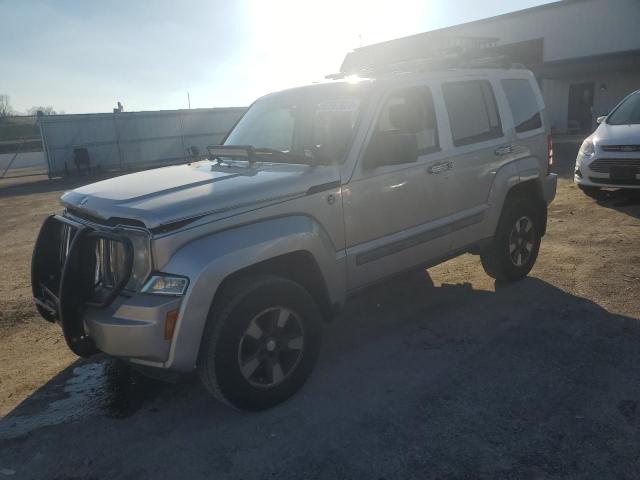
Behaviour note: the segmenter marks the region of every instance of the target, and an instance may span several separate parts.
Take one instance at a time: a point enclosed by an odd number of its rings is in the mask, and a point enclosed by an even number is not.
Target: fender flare
[[[190,282],[182,302],[168,358],[164,367],[187,372],[195,367],[201,339],[211,305],[220,285],[229,275],[261,262],[296,251],[304,251],[310,253],[316,261],[326,286],[330,301],[343,303],[346,284],[346,263],[343,254],[339,253],[323,227],[313,218],[302,214],[269,219],[217,232],[193,241],[180,248],[163,268],[165,272],[187,276]]]
[[[517,185],[529,181],[537,181],[539,185],[543,175],[541,170],[539,161],[534,157],[528,157],[520,159],[514,160],[500,167],[495,173],[488,197],[487,202],[489,206],[487,216],[485,236],[488,238],[493,236],[498,224],[505,200],[509,192]]]

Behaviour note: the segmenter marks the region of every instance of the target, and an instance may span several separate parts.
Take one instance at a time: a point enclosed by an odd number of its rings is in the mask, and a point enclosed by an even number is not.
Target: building
[[[564,0],[540,6],[356,49],[344,61],[342,71],[351,63],[373,58],[415,58],[443,38],[484,39],[497,51],[508,56],[512,62],[523,64],[534,72],[539,82],[544,97],[553,131],[559,133],[589,133],[593,128],[597,117],[608,113],[624,96],[640,88],[640,0]]]

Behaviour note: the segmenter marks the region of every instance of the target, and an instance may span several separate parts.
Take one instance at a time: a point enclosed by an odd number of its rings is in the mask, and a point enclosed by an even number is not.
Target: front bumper
[[[607,155],[599,153],[588,159],[583,157],[579,152],[574,169],[574,183],[581,186],[588,187],[611,188],[640,189],[640,168],[638,168],[635,178],[624,178],[626,179],[611,178],[610,172],[604,171],[600,167],[600,171],[595,171],[589,167],[596,161],[608,161],[615,165],[617,160],[627,162],[634,157],[622,156],[612,158],[611,154]]]
[[[45,220],[35,245],[32,261],[32,288],[35,304],[45,320],[57,322],[62,328],[65,340],[72,351],[81,356],[89,356],[100,351],[135,362],[163,366],[169,355],[172,331],[165,332],[168,314],[177,315],[183,298],[131,292],[125,289],[133,268],[133,245],[128,236],[121,229],[101,230],[65,217],[54,215]],[[99,259],[104,258],[97,253],[97,247],[106,241],[120,244],[124,253],[112,259],[119,276],[111,283],[105,285],[99,273],[104,266]],[[116,252],[115,245],[105,249]]]
[[[83,314],[84,326],[88,336],[92,339],[99,350],[110,355],[127,359],[137,363],[146,363],[161,364],[167,360],[172,340],[165,338],[165,322],[169,313],[179,309],[181,304],[181,298],[143,294],[139,294],[132,297],[119,296],[111,305],[105,308],[87,308]]]

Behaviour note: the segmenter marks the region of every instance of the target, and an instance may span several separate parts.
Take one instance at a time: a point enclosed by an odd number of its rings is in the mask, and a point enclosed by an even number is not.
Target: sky
[[[127,111],[187,108],[187,91],[191,97],[191,108],[244,106],[266,93],[323,79],[325,75],[337,72],[346,53],[357,47],[548,3],[546,0],[225,0],[0,0],[0,94],[9,94],[14,110],[24,112],[33,106],[49,106],[67,113],[110,112],[119,100]]]

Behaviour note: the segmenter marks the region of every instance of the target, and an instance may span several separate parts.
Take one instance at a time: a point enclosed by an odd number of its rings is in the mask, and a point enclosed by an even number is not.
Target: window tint
[[[431,93],[428,87],[418,87],[401,90],[392,94],[387,100],[380,114],[378,122],[378,131],[386,132],[412,133],[416,135],[419,156],[439,150],[439,146],[436,117]]]
[[[542,127],[541,118],[537,101],[533,90],[528,80],[524,79],[506,79],[501,81],[504,90],[511,110],[514,121],[515,129],[518,133],[524,132]]]
[[[499,115],[490,82],[486,81],[465,81],[463,82],[447,83],[442,86],[442,90],[448,113],[454,145],[461,146],[503,136]]]
[[[607,123],[612,125],[635,124],[640,124],[640,93],[634,93],[628,97],[611,113],[607,119]]]
[[[340,161],[345,155],[353,134],[358,116],[361,101],[357,98],[338,98],[319,102],[314,109],[312,123],[312,145],[322,145],[325,149],[325,154],[336,161]]]

